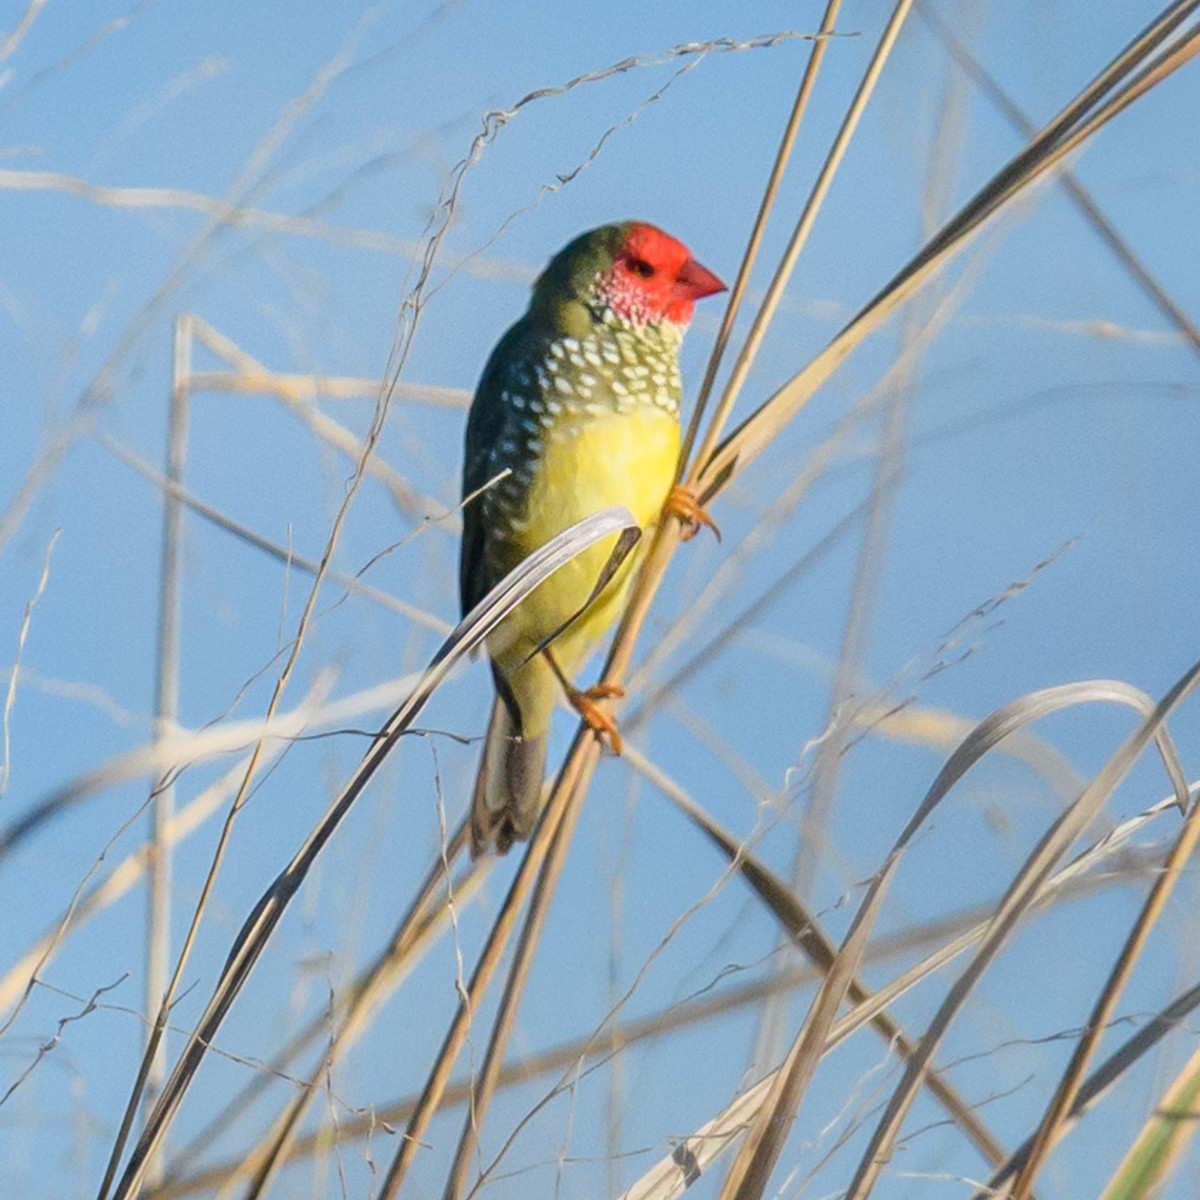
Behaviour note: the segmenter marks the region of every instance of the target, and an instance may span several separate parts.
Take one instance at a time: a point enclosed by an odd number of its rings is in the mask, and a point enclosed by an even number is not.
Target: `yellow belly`
[[[635,568],[672,483],[679,449],[679,422],[668,413],[647,405],[644,411],[595,417],[550,431],[529,497],[523,527],[517,539],[522,557],[574,523],[609,506],[625,505],[643,530],[642,540],[595,602],[552,645],[556,661],[571,676],[617,616]],[[596,584],[617,540],[615,534],[573,559],[533,592],[489,638],[489,652],[505,672],[524,709],[531,689],[544,687],[544,670],[519,669],[538,644],[582,607]],[[555,698],[548,698],[547,713]]]

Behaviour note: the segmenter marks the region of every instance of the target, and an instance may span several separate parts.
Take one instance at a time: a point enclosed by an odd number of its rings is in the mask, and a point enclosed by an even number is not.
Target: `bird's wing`
[[[475,394],[468,418],[465,439],[462,495],[464,499],[485,486],[499,472],[495,449],[504,436],[506,426],[512,415],[504,394],[511,385],[514,366],[525,341],[523,322],[517,322],[498,343],[488,361]],[[489,508],[484,496],[477,496],[464,506],[460,566],[460,597],[462,613],[466,615],[496,582],[488,568],[486,515]]]

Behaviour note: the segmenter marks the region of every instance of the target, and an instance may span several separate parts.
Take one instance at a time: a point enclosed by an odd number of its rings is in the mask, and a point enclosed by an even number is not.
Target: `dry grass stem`
[[[131,467],[164,493],[217,528],[265,554],[289,569],[293,569],[314,577],[321,566],[318,562],[264,536],[249,528],[184,488],[172,483],[147,463],[111,437],[105,435],[99,440],[117,457]],[[453,626],[434,614],[367,583],[357,576],[330,569],[326,577],[352,594],[372,602],[444,637],[451,632]]]
[[[277,399],[318,438],[356,463],[356,468],[375,478],[386,488],[400,511],[417,520],[442,510],[444,506],[417,491],[406,479],[379,456],[376,449],[377,433],[365,442],[321,411],[314,402],[314,396],[325,393],[325,378],[314,376],[276,376],[229,339],[198,318],[192,318],[192,327],[198,341],[236,367],[236,374],[216,373],[216,380],[223,385],[220,390],[242,390],[258,394],[265,393]],[[360,383],[368,389],[365,395],[376,396],[382,391],[379,381],[341,381],[355,388]],[[406,386],[395,380],[384,388],[390,397],[405,394]],[[460,524],[456,513],[440,524],[450,532],[457,532]],[[246,380],[245,386],[233,387],[231,381]],[[213,373],[200,377],[211,380]]]
[[[815,39],[806,62],[800,85],[765,187],[749,240],[745,249],[697,396],[692,414],[681,444],[679,471],[689,461],[694,442],[701,425],[716,376],[730,336],[740,310],[764,234],[825,52],[827,37],[821,36]],[[832,35],[842,0],[828,0],[819,30],[822,35]]]
[[[289,1154],[310,1101],[317,1095],[322,1076],[328,1075],[366,1029],[375,1009],[396,989],[443,926],[449,914],[449,901],[439,902],[439,891],[446,886],[446,873],[468,844],[468,824],[462,821],[419,888],[412,904],[381,954],[357,979],[336,1013],[339,1023],[316,1068],[290,1102],[260,1145],[240,1165],[238,1176],[251,1176],[244,1200],[264,1196]],[[489,862],[471,861],[465,875],[450,889],[457,905],[467,900],[484,879]],[[314,1021],[287,1048],[292,1053],[319,1034],[327,1021],[323,1018]],[[291,1054],[279,1056],[285,1063]]]
[[[1192,803],[1182,828],[1123,946],[1110,975],[1099,994],[1069,1063],[1035,1132],[1031,1147],[1012,1188],[1013,1200],[1025,1200],[1031,1190],[1034,1179],[1060,1134],[1063,1123],[1074,1106],[1096,1048],[1153,927],[1161,915],[1200,838],[1200,805]]]
[[[897,0],[854,97],[809,195],[791,238],[732,370],[719,402],[693,460],[688,476],[689,485],[698,486],[703,478],[722,432],[748,374],[830,186],[842,161],[910,9],[913,0]],[[807,76],[802,87],[812,85]]]
[[[1196,352],[1200,354],[1200,331],[1163,284],[1136,253],[1093,196],[1069,169],[1063,168],[1057,180],[1097,234],[1146,295]],[[1037,126],[999,82],[954,34],[929,5],[918,0],[917,13],[936,33],[954,60],[1002,115],[1026,138],[1033,137]]]
[[[1120,82],[1149,60],[1155,48],[1200,6],[1200,0],[1181,0],[1169,7],[1092,82],[945,224],[905,266],[813,360],[746,419],[703,465],[695,481],[705,502],[755,459],[852,351],[905,300],[949,262],[981,228],[1014,199],[1118,113],[1185,62],[1195,50],[1191,38],[1176,52],[1169,52],[1121,92]]]
[[[61,529],[55,531],[47,544],[43,559],[42,569],[32,596],[25,605],[17,641],[16,651],[4,697],[3,708],[0,714],[0,802],[5,798],[11,771],[11,720],[16,701],[24,653],[35,609],[49,582],[51,562],[55,546],[61,534]]]

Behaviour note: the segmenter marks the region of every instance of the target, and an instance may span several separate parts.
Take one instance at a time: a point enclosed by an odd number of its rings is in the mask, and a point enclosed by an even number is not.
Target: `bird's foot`
[[[598,701],[625,696],[624,689],[616,684],[602,683],[587,689],[567,688],[568,701],[589,727],[608,743],[615,754],[620,755],[622,751],[622,741],[615,719],[604,709],[599,706]]]
[[[681,540],[688,541],[697,534],[701,527],[709,527],[720,542],[721,536],[718,526],[698,500],[696,490],[685,484],[677,484],[668,495],[664,508],[666,512],[676,516],[681,522]]]

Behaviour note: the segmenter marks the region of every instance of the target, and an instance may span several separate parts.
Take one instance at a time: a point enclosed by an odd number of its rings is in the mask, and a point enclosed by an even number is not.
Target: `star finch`
[[[490,356],[473,400],[466,431],[463,496],[486,489],[465,506],[460,571],[461,602],[464,614],[525,557],[568,526],[608,506],[625,505],[643,529],[653,525],[672,489],[680,442],[678,350],[696,300],[725,289],[719,278],[693,258],[686,246],[652,225],[634,221],[594,229],[575,239],[555,256],[535,283],[529,309],[502,338]],[[474,853],[527,838],[539,813],[550,719],[560,688],[595,728],[607,730],[618,746],[614,725],[592,703],[607,690],[578,691],[568,682],[615,619],[630,582],[635,555],[629,556],[594,601],[587,604],[615,543],[615,535],[576,557],[535,589],[493,632],[487,643],[496,693],[474,796],[472,827]],[[507,476],[484,488],[507,468]]]

